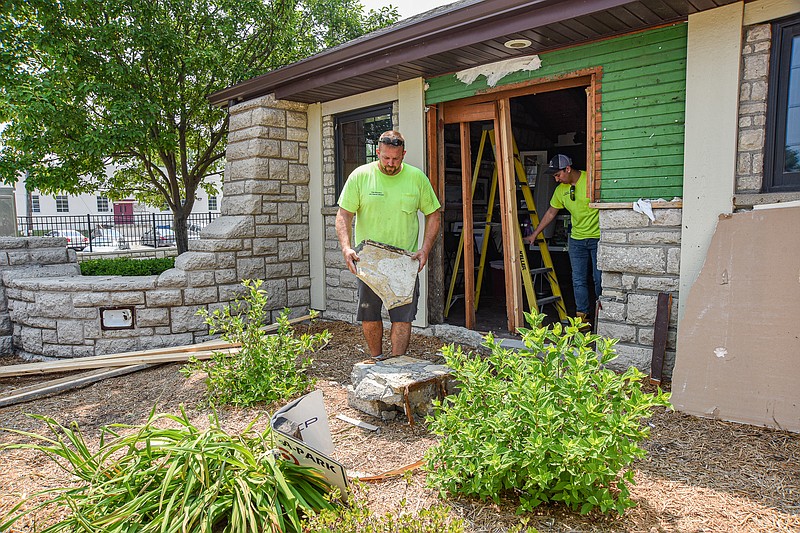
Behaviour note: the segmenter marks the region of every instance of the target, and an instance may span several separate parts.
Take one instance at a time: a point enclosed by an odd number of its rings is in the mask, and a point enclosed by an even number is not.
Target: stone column
[[[598,265],[602,272],[603,294],[601,298],[602,308],[598,316],[597,330],[601,335],[618,339],[617,350],[619,356],[610,366],[621,371],[633,365],[646,373],[650,371],[657,300],[659,292],[671,293],[673,297],[664,370],[664,374],[670,376],[674,365],[676,339],[680,260],[681,209],[654,209],[656,220],[652,223],[645,215],[629,210],[600,210],[601,239],[598,254]]]
[[[229,283],[243,279],[263,279],[274,318],[284,308],[304,313],[310,304],[309,225],[309,197],[308,140],[306,104],[276,100],[272,94],[233,106],[230,110],[230,129],[225,173],[221,223],[212,229],[216,234],[207,236],[235,242],[225,254],[228,258],[224,283]],[[234,287],[229,285],[227,290],[236,291]],[[223,250],[213,249],[218,254]]]

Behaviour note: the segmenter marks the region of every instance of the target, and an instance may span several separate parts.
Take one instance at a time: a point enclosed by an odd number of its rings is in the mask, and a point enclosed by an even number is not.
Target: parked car
[[[172,230],[163,228],[155,228],[155,234],[153,229],[148,230],[143,233],[140,238],[140,244],[146,246],[158,247],[175,246],[175,235]]]
[[[45,236],[52,237],[62,237],[67,239],[67,247],[80,251],[87,247],[89,243],[89,239],[77,230],[63,229],[49,231]]]
[[[120,234],[117,230],[105,228],[98,228],[94,233],[95,236],[91,239],[91,247],[93,251],[97,251],[99,249],[106,249],[123,250],[130,249],[130,244],[124,236]]]
[[[202,226],[195,224],[191,223],[187,224],[187,228],[188,240],[200,240],[200,234]]]

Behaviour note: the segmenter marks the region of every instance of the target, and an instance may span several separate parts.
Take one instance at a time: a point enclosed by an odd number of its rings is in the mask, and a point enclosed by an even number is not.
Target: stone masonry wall
[[[329,319],[340,320],[352,323],[356,322],[357,302],[357,279],[346,267],[341,252],[335,230],[335,220],[338,209],[335,183],[336,183],[334,115],[324,115],[323,120],[322,138],[323,142],[323,197],[324,201],[323,212],[325,228],[325,251],[326,309],[324,317]],[[398,102],[393,102],[392,123],[394,129],[399,129],[399,113]]]
[[[45,237],[33,239],[9,237],[1,237],[0,242],[0,357],[14,354],[13,338],[14,328],[9,309],[8,292],[5,280],[12,280],[16,277],[73,276],[79,275],[80,271],[76,261],[76,252],[65,247],[65,239]]]
[[[242,279],[263,279],[272,321],[286,307],[295,315],[306,313],[310,302],[310,273],[308,239],[309,183],[306,104],[277,101],[271,95],[231,107],[222,215],[201,230],[202,239],[189,241],[189,251],[176,258],[175,267],[157,276],[135,277],[81,277],[75,252],[67,250],[65,239],[40,237],[0,239],[0,356],[13,351],[25,357],[78,357],[192,343],[208,339],[207,327],[196,313],[202,308],[212,311],[243,294]],[[101,330],[100,307],[131,306],[135,309],[135,328],[128,330]]]
[[[654,209],[656,219],[653,223],[645,215],[629,210],[600,210],[601,239],[598,254],[598,266],[602,271],[603,294],[601,298],[602,309],[599,313],[597,328],[599,334],[619,339],[616,349],[619,356],[610,366],[621,371],[634,365],[647,374],[650,370],[657,300],[659,292],[671,293],[673,297],[666,355],[664,365],[664,374],[670,376],[674,365],[677,330],[677,315],[680,261],[681,209]]]
[[[763,178],[764,147],[766,132],[767,94],[770,58],[771,36],[771,24],[758,24],[746,28],[743,45],[740,90],[736,179],[736,193],[761,193]]]
[[[307,105],[277,100],[271,95],[230,107],[230,127],[224,183],[223,218],[240,228],[241,239],[230,250],[235,252],[234,268],[239,278],[262,278],[269,297],[268,305],[272,310],[273,320],[284,307],[298,313],[306,313],[310,303],[309,189]]]

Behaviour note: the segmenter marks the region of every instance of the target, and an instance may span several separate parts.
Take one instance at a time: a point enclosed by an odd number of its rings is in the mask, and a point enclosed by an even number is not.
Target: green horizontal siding
[[[685,106],[686,60],[686,23],[541,54],[542,68],[533,72],[515,72],[503,78],[499,86],[532,80],[552,78],[583,69],[602,67],[601,87],[599,93],[601,99],[600,134],[598,145],[600,153],[601,202],[635,201],[639,198],[663,198],[668,200],[682,196]],[[453,74],[427,80],[426,103],[433,104],[470,97],[489,88],[483,76],[468,86],[460,82]]]

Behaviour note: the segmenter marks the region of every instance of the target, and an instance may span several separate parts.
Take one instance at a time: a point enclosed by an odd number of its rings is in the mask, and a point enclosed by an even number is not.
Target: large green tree
[[[27,171],[27,190],[37,189],[47,194],[102,191],[113,200],[132,196],[151,205],[167,204],[173,213],[179,252],[187,250],[186,221],[206,177],[221,170],[228,128],[228,111],[210,107],[206,98],[209,94],[396,21],[397,11],[391,7],[365,14],[357,0],[6,0],[0,9],[0,171],[0,181],[11,184]]]

